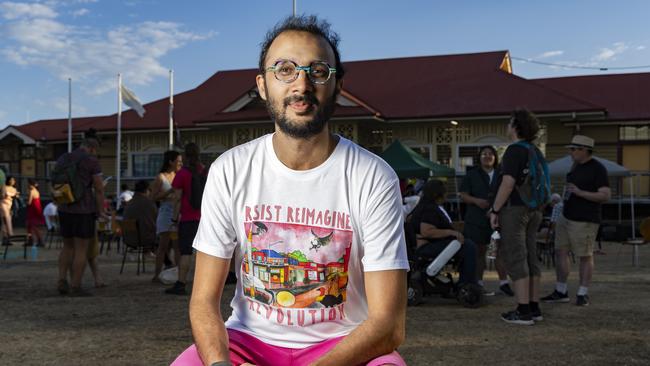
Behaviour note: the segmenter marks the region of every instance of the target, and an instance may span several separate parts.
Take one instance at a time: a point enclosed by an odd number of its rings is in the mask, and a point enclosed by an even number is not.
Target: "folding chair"
[[[27,260],[27,255],[28,239],[26,234],[22,234],[24,235],[13,235],[8,237],[8,241],[7,243],[3,241],[2,246],[6,247],[5,248],[3,255],[3,260],[6,260],[8,252],[9,246],[17,243],[18,242],[22,242],[23,250],[23,259]]]
[[[140,275],[140,265],[142,262],[142,272],[145,273],[145,249],[150,249],[154,247],[155,243],[147,243],[143,242],[138,223],[136,219],[125,219],[121,221],[121,228],[122,240],[124,244],[124,251],[122,264],[120,272],[122,275],[126,259],[128,253],[136,253],[137,257],[137,275]]]
[[[537,255],[541,262],[546,265],[547,268],[554,267],[555,265],[555,250],[554,245],[555,227],[555,223],[549,220],[543,228],[547,228],[546,233],[537,238]]]
[[[60,233],[60,227],[58,215],[52,215],[48,217],[48,219],[52,225],[52,228],[47,230],[45,238],[45,242],[49,249],[51,249],[53,243],[55,246],[55,248],[60,248],[63,242]]]

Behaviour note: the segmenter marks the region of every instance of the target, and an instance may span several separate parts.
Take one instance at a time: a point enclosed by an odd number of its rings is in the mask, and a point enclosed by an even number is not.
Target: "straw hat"
[[[572,139],[570,144],[565,146],[568,148],[576,147],[580,148],[584,148],[593,149],[595,141],[591,138],[583,135],[575,135]]]

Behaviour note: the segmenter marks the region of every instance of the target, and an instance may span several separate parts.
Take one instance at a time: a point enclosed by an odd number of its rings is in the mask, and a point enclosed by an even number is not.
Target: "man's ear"
[[[335,91],[336,95],[340,95],[341,92],[343,87],[343,79],[337,79],[336,82],[336,87]]]
[[[256,82],[260,97],[265,101],[267,100],[266,85],[264,76],[260,74],[259,73],[256,77]]]

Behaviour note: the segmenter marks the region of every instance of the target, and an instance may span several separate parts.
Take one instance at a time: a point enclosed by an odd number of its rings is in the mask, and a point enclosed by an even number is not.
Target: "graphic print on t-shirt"
[[[349,225],[349,215],[340,212],[303,209],[302,216],[294,213],[294,209],[288,208],[286,222],[261,221],[253,220],[244,222],[244,228],[247,235],[240,272],[243,293],[249,299],[271,308],[300,309],[308,308],[321,309],[334,307],[346,301],[347,271],[353,233]],[[263,217],[259,215],[247,215],[248,218]],[[275,206],[279,211],[281,206]]]

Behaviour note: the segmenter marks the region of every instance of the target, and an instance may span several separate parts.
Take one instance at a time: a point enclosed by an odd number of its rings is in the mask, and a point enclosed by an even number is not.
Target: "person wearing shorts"
[[[77,163],[76,173],[83,184],[84,190],[81,200],[68,204],[62,204],[58,206],[61,235],[63,239],[63,247],[59,256],[59,273],[58,292],[63,295],[68,294],[72,296],[87,296],[91,294],[81,289],[81,282],[87,261],[87,252],[91,239],[95,237],[95,222],[98,217],[105,218],[103,206],[104,198],[104,187],[102,179],[102,171],[96,156],[99,145],[98,141],[91,133],[83,140],[79,148],[58,158],[57,164],[62,164],[68,157]],[[71,269],[71,286],[68,285],[67,274]]]
[[[513,112],[507,128],[507,134],[514,143],[508,146],[502,159],[502,173],[495,198],[490,211],[490,222],[493,229],[501,228],[501,238],[497,251],[497,256],[502,258],[508,274],[512,280],[517,306],[514,310],[501,314],[501,319],[510,324],[531,325],[544,319],[539,305],[539,289],[541,277],[541,269],[539,260],[536,254],[536,233],[542,220],[541,208],[532,209],[523,201],[519,191],[524,184],[529,171],[529,148],[521,145],[522,142],[532,145],[539,131],[539,121],[530,111],[523,109],[518,109]],[[538,148],[533,148],[539,159],[545,159]]]
[[[194,143],[190,143],[185,146],[183,161],[187,164],[177,172],[172,182],[172,187],[176,192],[176,197],[181,197],[175,204],[172,222],[178,224],[178,244],[180,255],[180,260],[178,264],[179,270],[179,277],[177,282],[171,287],[165,290],[165,294],[187,295],[186,286],[188,272],[189,273],[193,251],[192,244],[196,235],[201,217],[201,210],[193,207],[190,202],[190,198],[192,194],[192,175],[206,175],[206,169],[199,160],[200,154],[198,146]]]
[[[579,271],[579,287],[576,294],[576,305],[581,306],[589,305],[588,287],[592,279],[594,267],[593,254],[593,249],[601,219],[601,205],[610,199],[611,195],[608,180],[608,173],[605,167],[592,156],[595,141],[591,138],[581,135],[576,135],[567,147],[574,163],[573,167],[566,177],[566,184],[563,211],[556,224],[555,233],[556,274],[557,280],[554,291],[547,296],[542,298],[542,302],[557,303],[565,303],[570,302],[567,286],[567,282],[570,271],[569,251],[580,258]]]

